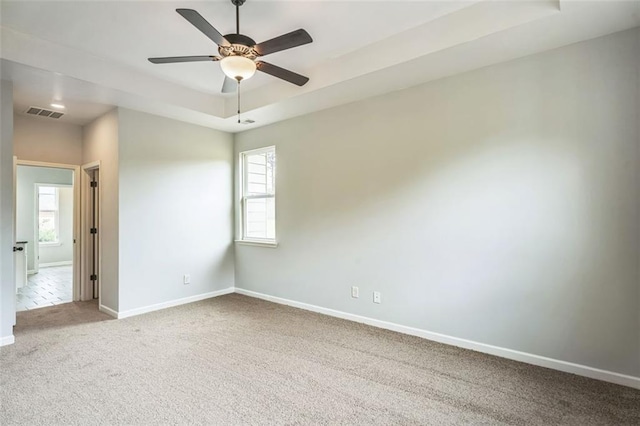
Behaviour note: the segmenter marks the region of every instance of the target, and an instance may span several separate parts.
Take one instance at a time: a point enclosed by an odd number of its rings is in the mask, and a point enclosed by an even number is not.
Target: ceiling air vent
[[[244,125],[251,124],[255,123],[255,120],[250,119],[246,119],[242,121],[241,124],[246,124]]]
[[[64,114],[65,113],[52,111],[44,108],[30,106],[26,111],[25,110],[26,114],[58,119],[64,115]]]

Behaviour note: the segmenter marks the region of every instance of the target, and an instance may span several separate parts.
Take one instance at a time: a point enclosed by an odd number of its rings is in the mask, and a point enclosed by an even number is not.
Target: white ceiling
[[[244,83],[242,91],[243,117],[255,119],[257,124],[249,126],[235,124],[236,96],[219,94],[223,76],[218,64],[212,62],[156,65],[147,62],[146,57],[216,54],[217,46],[174,11],[179,7],[195,9],[224,34],[234,32],[234,7],[229,0],[200,2],[186,1],[1,1],[0,18],[2,43],[0,53],[2,78],[14,81],[14,102],[17,113],[31,105],[47,107],[55,99],[67,104],[67,113],[61,120],[82,125],[117,105],[234,132],[414,85],[438,78],[640,25],[640,2],[549,0],[519,1],[280,1],[248,0],[241,8],[241,31],[259,42],[298,28],[305,28],[315,40],[312,44],[270,55],[265,60],[308,76],[312,80],[301,88],[260,73]]]

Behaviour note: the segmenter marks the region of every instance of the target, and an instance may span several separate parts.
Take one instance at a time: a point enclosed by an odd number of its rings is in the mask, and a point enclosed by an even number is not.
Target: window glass
[[[276,164],[275,147],[242,153],[241,157],[243,174],[242,179],[242,239],[258,241],[275,242],[276,237],[275,220],[275,168]]]
[[[58,226],[59,221],[58,214],[58,207],[59,193],[57,187],[52,187],[40,186],[38,189],[39,213],[38,218],[38,227],[39,243],[56,243],[59,241],[58,234]]]

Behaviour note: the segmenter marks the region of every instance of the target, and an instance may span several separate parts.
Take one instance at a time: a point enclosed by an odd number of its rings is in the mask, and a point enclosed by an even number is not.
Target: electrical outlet
[[[183,282],[185,285],[190,284],[190,275],[186,274],[183,277]]]
[[[354,298],[359,298],[359,288],[356,286],[352,286],[351,291],[351,296]]]
[[[373,294],[373,302],[379,304],[381,303],[381,293],[376,291],[374,291]]]

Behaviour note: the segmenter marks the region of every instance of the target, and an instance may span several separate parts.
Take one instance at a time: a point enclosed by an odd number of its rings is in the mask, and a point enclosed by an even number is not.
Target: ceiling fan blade
[[[155,64],[174,63],[186,62],[209,61],[219,61],[222,57],[214,56],[183,56],[179,57],[166,57],[152,58],[148,58],[149,61]]]
[[[269,40],[258,44],[254,46],[255,51],[261,56],[263,56],[277,52],[310,43],[313,41],[310,35],[303,29],[299,29],[294,31]]]
[[[302,86],[308,82],[309,78],[285,69],[266,62],[260,61],[256,61],[256,65],[258,70],[289,82],[297,85]]]
[[[221,91],[223,93],[231,93],[236,91],[237,87],[237,81],[234,80],[226,76],[225,77]]]
[[[229,46],[230,44],[221,33],[217,30],[196,11],[191,9],[176,9],[177,12],[198,29],[215,43],[220,46]]]

